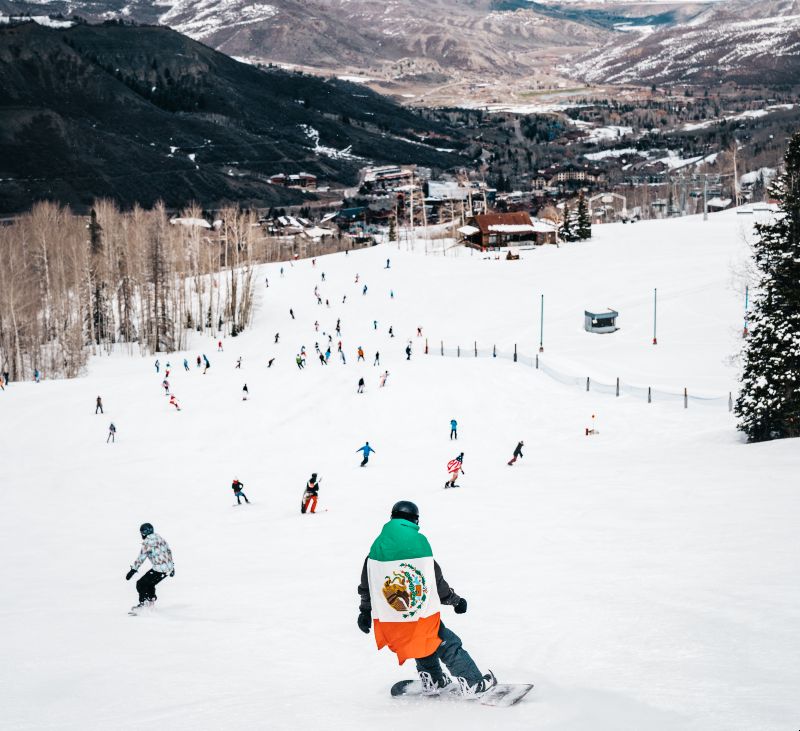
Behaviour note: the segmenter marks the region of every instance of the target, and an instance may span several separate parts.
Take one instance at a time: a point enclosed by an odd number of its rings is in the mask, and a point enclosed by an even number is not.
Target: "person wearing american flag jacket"
[[[155,586],[163,580],[168,575],[174,577],[175,571],[172,553],[168,544],[161,536],[154,532],[153,524],[145,523],[140,526],[140,533],[143,540],[139,556],[133,563],[126,576],[126,580],[130,580],[147,558],[151,562],[152,568],[137,581],[136,586],[139,596],[139,604],[132,608],[132,610],[153,604],[156,600]]]

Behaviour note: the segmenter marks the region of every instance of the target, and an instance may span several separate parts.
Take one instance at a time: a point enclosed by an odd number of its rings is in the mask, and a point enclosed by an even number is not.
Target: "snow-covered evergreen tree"
[[[772,194],[781,201],[780,210],[773,222],[756,226],[758,236],[754,246],[754,258],[760,277],[749,321],[751,334],[744,349],[744,366],[741,391],[736,404],[739,429],[747,434],[749,442],[800,436],[800,133],[796,133],[790,141],[785,158],[785,171],[772,186]]]
[[[578,240],[585,240],[590,239],[592,235],[591,228],[591,220],[589,214],[588,208],[583,191],[580,192],[576,213],[575,227],[575,235]]]
[[[558,231],[558,235],[561,240],[567,242],[575,240],[575,235],[573,229],[573,217],[571,212],[567,203],[565,201],[564,206],[563,220]]]

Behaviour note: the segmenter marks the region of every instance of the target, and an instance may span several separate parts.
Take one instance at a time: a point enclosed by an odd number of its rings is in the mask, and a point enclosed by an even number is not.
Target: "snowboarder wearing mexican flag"
[[[440,621],[441,604],[453,606],[458,615],[467,611],[467,601],[457,595],[444,579],[441,569],[433,557],[429,542],[419,531],[419,510],[411,501],[400,501],[393,506],[390,519],[373,543],[364,564],[358,589],[361,599],[357,624],[364,633],[368,633],[373,625],[378,649],[388,646],[397,655],[400,665],[410,658],[415,659],[424,695],[436,695],[456,681],[461,694],[468,698],[477,698],[496,685],[497,681],[491,671],[483,675],[462,645],[460,638]],[[440,661],[446,666],[452,677],[444,675]]]

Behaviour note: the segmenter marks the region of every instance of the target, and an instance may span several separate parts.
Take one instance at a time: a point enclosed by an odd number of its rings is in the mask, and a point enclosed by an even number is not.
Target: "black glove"
[[[136,572],[136,570],[131,568],[127,573],[125,578],[127,579],[125,580],[130,580],[134,575]]]
[[[358,616],[357,623],[360,630],[365,633],[369,635],[372,622],[371,621],[371,614],[365,611],[361,611]]]
[[[175,575],[175,571],[174,569],[169,573],[170,577],[174,577]]]
[[[454,610],[456,614],[461,614],[466,613],[467,609],[467,600],[462,597],[454,606]]]

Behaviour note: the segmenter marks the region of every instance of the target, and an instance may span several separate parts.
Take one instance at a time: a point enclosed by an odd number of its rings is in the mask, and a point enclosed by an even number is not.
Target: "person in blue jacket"
[[[456,439],[457,441],[457,422],[455,419],[451,419],[450,424],[451,429],[450,434],[450,438],[451,440]]]
[[[376,451],[370,446],[368,440],[363,446],[355,451],[362,452],[363,459],[360,465],[363,468],[368,462],[370,454]]]

